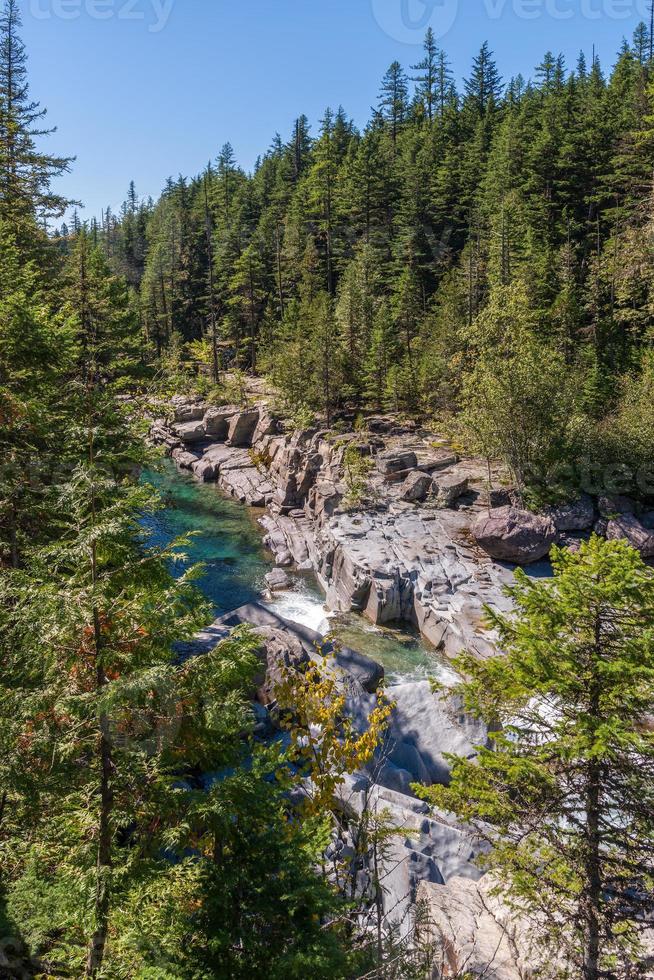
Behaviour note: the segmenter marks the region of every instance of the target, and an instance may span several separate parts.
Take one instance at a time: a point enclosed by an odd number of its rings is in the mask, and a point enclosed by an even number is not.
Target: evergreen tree
[[[489,47],[488,42],[484,42],[478,54],[474,59],[471,75],[464,83],[464,109],[476,119],[482,119],[497,109],[499,105],[503,87],[501,78]]]
[[[390,66],[383,79],[378,103],[379,113],[389,128],[393,144],[395,146],[401,129],[405,121],[408,110],[408,85],[406,76],[399,62],[395,61]]]
[[[439,60],[439,53],[431,26],[427,31],[423,45],[425,54],[424,58],[416,65],[412,66],[413,70],[422,73],[411,79],[417,83],[416,96],[424,106],[427,117],[430,123],[433,121],[435,105],[438,101],[439,87],[442,101],[442,90],[445,79],[441,76],[445,66]],[[439,108],[442,115],[442,102]]]
[[[40,129],[39,125],[46,112],[30,99],[27,77],[25,48],[19,34],[21,20],[18,0],[5,0],[0,22],[0,214],[18,227],[25,217],[35,216],[39,219],[46,219],[51,216],[60,217],[68,203],[50,189],[53,178],[68,170],[71,162],[69,158],[49,156],[37,149],[36,140],[52,131]]]
[[[556,963],[560,958],[584,980],[631,976],[645,969],[639,938],[652,912],[652,801],[654,742],[646,721],[654,692],[654,578],[637,553],[622,542],[604,542],[595,536],[576,553],[554,550],[554,582],[544,584],[518,571],[516,585],[508,590],[517,612],[512,617],[487,612],[490,626],[496,630],[503,654],[482,662],[465,655],[458,664],[468,680],[460,689],[466,708],[484,717],[494,727],[490,745],[473,761],[454,758],[451,787],[420,791],[439,806],[455,812],[493,842],[486,861],[510,888],[506,897],[517,914],[534,914]]]

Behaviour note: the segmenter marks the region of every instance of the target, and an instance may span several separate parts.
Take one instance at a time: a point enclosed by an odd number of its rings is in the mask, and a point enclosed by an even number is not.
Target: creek
[[[200,483],[190,476],[179,471],[171,460],[165,460],[158,471],[144,471],[142,478],[156,487],[163,498],[165,507],[143,521],[153,545],[165,546],[175,539],[190,532],[195,532],[187,551],[189,563],[203,563],[204,571],[197,584],[211,603],[217,617],[250,602],[260,601],[280,616],[307,626],[371,657],[384,666],[389,683],[432,677],[450,684],[457,678],[451,667],[415,633],[401,625],[394,629],[376,627],[359,614],[326,613],[322,591],[311,573],[290,573],[291,587],[267,600],[265,576],[274,566],[273,558],[263,546],[263,531],[257,520],[263,513],[229,498],[212,484]],[[173,572],[182,570],[179,563],[173,567]]]

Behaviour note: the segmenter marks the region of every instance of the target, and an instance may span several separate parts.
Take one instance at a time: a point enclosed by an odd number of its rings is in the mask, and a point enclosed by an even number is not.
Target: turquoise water
[[[190,563],[203,562],[207,568],[198,584],[213,606],[217,617],[249,602],[259,599],[265,585],[264,578],[273,566],[263,547],[261,531],[252,512],[236,501],[225,497],[212,484],[202,484],[178,470],[172,461],[165,460],[159,472],[146,471],[142,478],[156,487],[166,502],[167,507],[144,520],[145,527],[150,532],[152,544],[165,546],[179,536],[191,531],[200,532],[192,540],[188,552]]]
[[[215,614],[219,616],[251,601],[261,601],[265,590],[265,576],[274,566],[273,558],[263,546],[263,532],[257,521],[257,512],[223,495],[214,485],[200,483],[178,470],[172,461],[166,459],[158,472],[144,472],[143,479],[155,486],[164,498],[166,507],[144,521],[153,544],[165,546],[181,535],[193,531],[198,533],[191,541],[188,553],[190,563],[203,562],[205,571],[198,584],[213,605]],[[292,576],[292,586],[265,604],[286,619],[302,623],[323,634],[328,633],[342,643],[370,656],[384,666],[389,680],[394,681],[434,676],[447,683],[454,680],[455,676],[444,660],[424,644],[417,633],[402,628],[390,629],[375,627],[357,614],[326,614],[322,594],[314,578],[306,573]]]

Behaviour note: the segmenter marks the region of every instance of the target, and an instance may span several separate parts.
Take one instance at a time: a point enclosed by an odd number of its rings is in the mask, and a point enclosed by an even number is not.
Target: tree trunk
[[[91,939],[87,959],[86,976],[92,978],[97,977],[104,958],[108,928],[110,903],[109,876],[112,865],[112,836],[110,822],[110,817],[113,807],[113,793],[111,782],[113,769],[109,723],[107,716],[103,714],[100,718],[100,761],[101,769],[99,833],[96,869],[96,887],[94,911],[95,917],[95,930]],[[99,669],[99,675],[103,672]]]
[[[602,889],[601,884],[599,835],[599,814],[600,776],[599,765],[593,761],[589,766],[588,786],[586,799],[587,817],[587,851],[585,872],[587,881],[587,893],[585,901],[586,938],[584,954],[583,972],[584,980],[599,980],[600,976],[599,962],[600,950],[600,906]]]
[[[600,763],[592,758],[588,763],[585,799],[586,811],[586,825],[585,890],[583,914],[585,921],[585,946],[583,954],[583,980],[600,980],[600,910],[602,894],[600,839],[600,816],[601,770]],[[601,717],[599,684],[596,679],[591,686],[589,712],[591,717],[599,722]],[[596,612],[594,655],[599,661],[601,655],[602,638],[600,613]]]

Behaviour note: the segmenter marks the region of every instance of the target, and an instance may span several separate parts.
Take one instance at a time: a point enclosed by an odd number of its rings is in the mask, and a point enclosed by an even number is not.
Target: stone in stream
[[[183,469],[191,470],[198,461],[202,458],[197,453],[182,447],[179,447],[172,450],[171,456],[178,466]]]
[[[275,568],[265,576],[265,580],[268,587],[272,592],[285,590],[290,587],[291,581],[286,572],[281,568]]]
[[[548,554],[558,535],[552,518],[511,507],[504,507],[479,516],[472,527],[472,533],[480,546],[495,559],[518,564],[527,564],[538,561]]]

